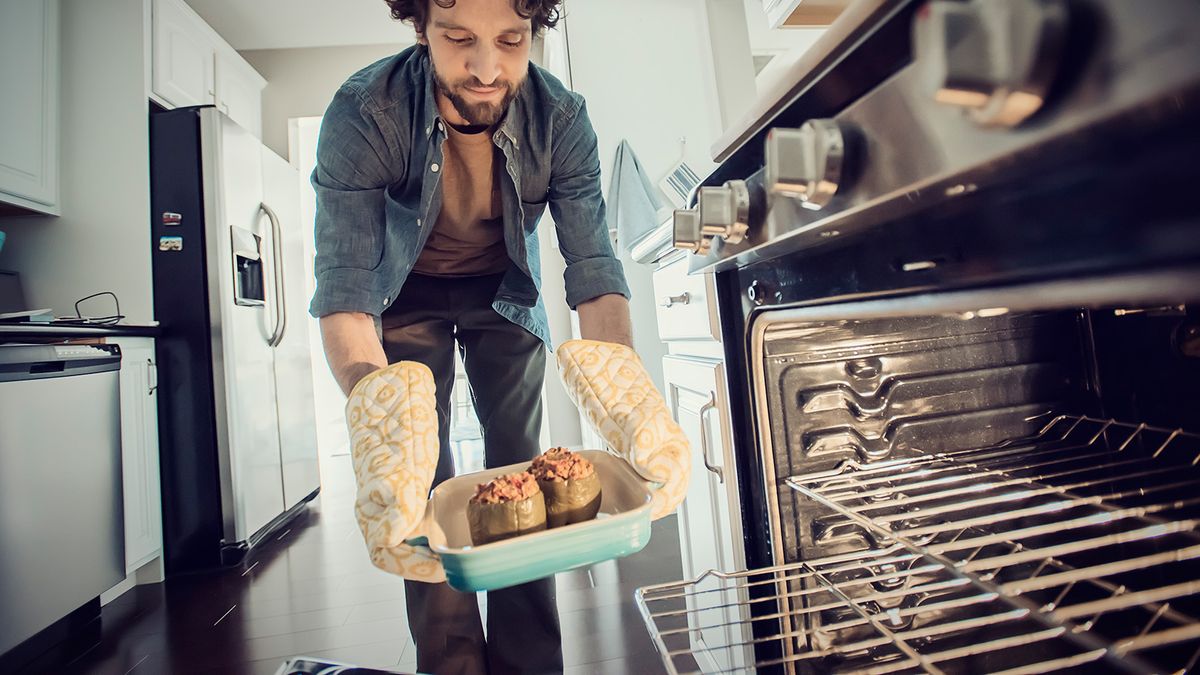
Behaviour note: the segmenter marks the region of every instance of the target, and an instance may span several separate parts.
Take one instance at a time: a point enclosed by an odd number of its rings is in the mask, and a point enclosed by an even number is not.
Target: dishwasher
[[[119,388],[120,350],[116,345],[0,345],[0,656],[91,601],[125,577]]]

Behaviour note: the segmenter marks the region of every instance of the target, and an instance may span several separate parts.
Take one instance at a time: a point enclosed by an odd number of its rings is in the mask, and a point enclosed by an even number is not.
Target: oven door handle
[[[709,461],[710,442],[709,437],[707,419],[707,414],[716,409],[715,393],[700,409],[698,413],[700,424],[700,438],[702,458],[705,468],[709,471],[716,475],[720,484],[724,484],[724,479],[723,468],[719,465],[715,465]]]

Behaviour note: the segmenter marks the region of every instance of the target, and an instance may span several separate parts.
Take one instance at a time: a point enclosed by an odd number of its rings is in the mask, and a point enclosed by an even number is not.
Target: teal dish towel
[[[616,241],[627,250],[640,238],[658,226],[657,211],[664,206],[664,202],[656,186],[651,183],[627,140],[622,140],[616,152],[607,198],[607,223],[610,235],[616,233]]]

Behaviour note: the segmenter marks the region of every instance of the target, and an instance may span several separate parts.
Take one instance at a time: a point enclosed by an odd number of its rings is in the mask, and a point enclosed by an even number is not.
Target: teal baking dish
[[[473,592],[505,588],[576,568],[630,555],[644,548],[650,537],[650,513],[653,484],[641,479],[625,460],[605,451],[587,450],[579,452],[595,466],[602,488],[601,507],[596,519],[478,546],[471,545],[465,506],[478,485],[501,475],[526,470],[530,463],[520,463],[460,476],[445,481],[434,490],[427,507],[421,530],[425,536],[411,540],[415,544],[424,544],[440,556],[450,586],[460,591]]]

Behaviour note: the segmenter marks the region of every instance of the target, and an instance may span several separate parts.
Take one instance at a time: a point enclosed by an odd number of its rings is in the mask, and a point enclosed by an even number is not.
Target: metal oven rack
[[[727,671],[848,672],[1182,672],[1196,666],[1200,646],[1200,435],[1084,417],[1053,418],[1034,436],[981,449],[914,456],[872,463],[844,462],[834,469],[785,479],[788,485],[836,514],[834,527],[859,528],[874,545],[867,550],[740,573],[709,572],[699,579],[638,589],[637,602],[664,663],[671,673],[686,672],[700,660]]]

